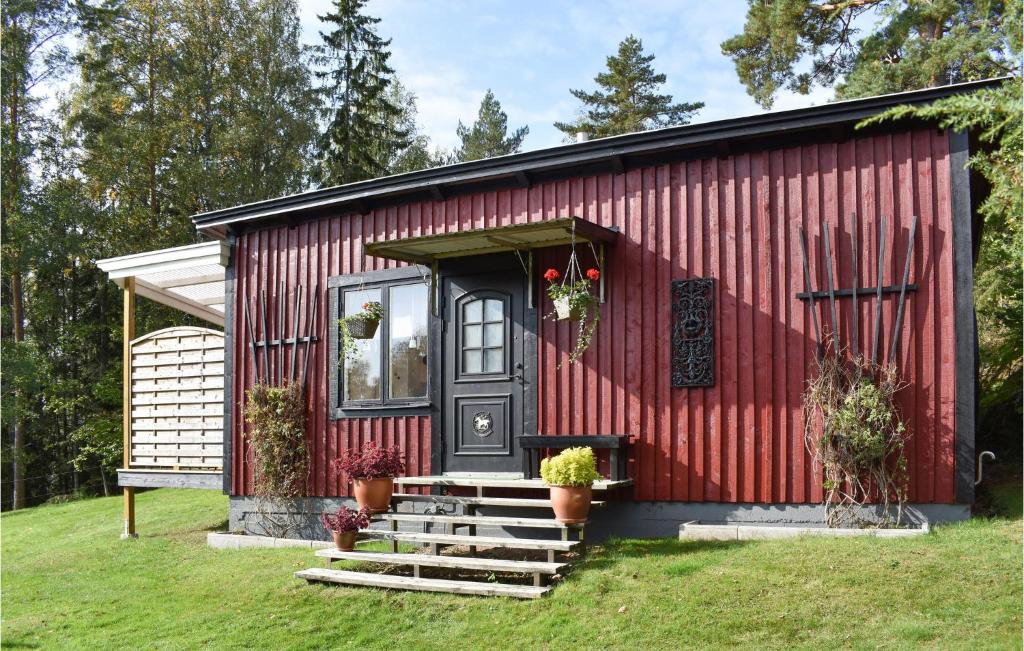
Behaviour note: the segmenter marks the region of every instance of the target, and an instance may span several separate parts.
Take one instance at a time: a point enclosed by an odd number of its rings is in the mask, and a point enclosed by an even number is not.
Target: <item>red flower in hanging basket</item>
[[[593,281],[597,281],[600,277],[600,273],[598,269],[594,268],[591,268],[586,271],[586,276],[589,280]]]
[[[369,303],[367,302],[362,304],[362,308],[363,310],[367,310],[369,307]]]
[[[557,280],[560,276],[559,272],[556,269],[550,268],[544,273],[544,279],[550,282]]]

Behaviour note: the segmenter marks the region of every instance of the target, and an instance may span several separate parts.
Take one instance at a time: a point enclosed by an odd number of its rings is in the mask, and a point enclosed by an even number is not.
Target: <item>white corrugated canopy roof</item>
[[[134,277],[136,281],[136,294],[193,315],[220,326],[224,325],[225,278],[230,249],[227,243],[221,240],[110,258],[97,261],[99,268],[107,273],[109,278],[123,287],[125,278]]]

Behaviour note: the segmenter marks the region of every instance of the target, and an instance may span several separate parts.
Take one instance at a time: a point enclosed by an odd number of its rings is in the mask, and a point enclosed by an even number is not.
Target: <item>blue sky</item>
[[[525,151],[560,144],[563,135],[551,125],[556,120],[572,120],[580,105],[569,93],[569,88],[595,89],[594,76],[605,68],[606,57],[616,51],[618,43],[630,33],[642,39],[646,52],[655,54],[654,69],[668,76],[664,89],[678,101],[704,101],[707,105],[693,121],[701,122],[762,112],[738,81],[731,60],[720,53],[720,42],[742,30],[747,6],[746,0],[575,0],[370,0],[366,12],[382,19],[377,28],[382,36],[392,39],[392,64],[402,82],[418,96],[419,122],[434,144],[449,148],[456,143],[455,131],[458,121],[472,122],[484,92],[491,87],[509,117],[510,128],[528,124],[531,131],[524,144]],[[315,43],[322,25],[316,15],[328,12],[331,0],[305,0],[300,2],[305,41]],[[827,102],[832,90],[818,90],[807,97],[784,92],[777,99],[773,110],[802,107]]]

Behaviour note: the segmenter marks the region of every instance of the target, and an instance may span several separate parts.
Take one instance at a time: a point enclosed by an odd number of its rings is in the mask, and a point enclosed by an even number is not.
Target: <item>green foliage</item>
[[[816,86],[836,86],[838,98],[847,99],[1004,75],[1020,69],[1018,53],[1021,40],[1021,0],[962,2],[958,0],[934,0],[926,3],[912,0],[841,0],[817,3],[810,0],[750,0],[743,32],[722,43],[722,52],[733,59],[739,79],[758,103],[768,108],[781,88],[807,95]],[[872,16],[877,20],[871,32],[862,38],[860,28]]]
[[[416,95],[405,88],[397,77],[392,77],[388,90],[391,102],[401,110],[395,121],[398,129],[407,133],[407,137],[404,141],[394,139],[376,142],[375,146],[382,150],[382,158],[387,161],[387,174],[398,174],[436,167],[448,163],[446,154],[436,150],[432,152],[430,138],[421,132],[417,121],[418,113]]]
[[[601,478],[596,469],[596,459],[591,448],[587,447],[566,448],[555,457],[542,459],[540,473],[545,483],[552,486],[573,486],[582,487],[589,486],[596,480]]]
[[[869,501],[881,502],[883,524],[900,523],[906,492],[906,463],[903,451],[907,436],[906,428],[895,404],[895,394],[903,387],[894,366],[880,367],[860,357],[849,360],[844,353],[825,352],[817,363],[817,376],[809,380],[803,396],[806,447],[823,470],[824,504],[826,508],[826,521],[831,527],[864,522],[859,511]],[[897,517],[891,518],[890,503],[894,499],[897,505]]]
[[[968,165],[987,181],[989,192],[977,211],[984,221],[975,227],[980,230],[980,247],[976,249],[975,278],[975,304],[978,322],[982,418],[986,418],[986,411],[1003,409],[1008,406],[1019,414],[1022,385],[1022,351],[1021,333],[1024,328],[1024,299],[1022,292],[1024,236],[1021,217],[1024,213],[1024,178],[1024,128],[1021,117],[1024,86],[1020,77],[1015,77],[1000,86],[944,99],[927,106],[900,106],[867,121],[863,125],[912,117],[933,121],[943,128],[966,130],[976,134],[982,146],[970,157]],[[1019,430],[1012,433],[1019,447]]]
[[[283,387],[271,387],[262,382],[250,388],[246,393],[245,418],[250,427],[246,435],[254,455],[254,495],[259,498],[272,499],[301,497],[305,495],[308,475],[308,458],[306,440],[306,408],[304,394],[301,384],[293,383]]]
[[[317,47],[315,61],[322,69],[315,75],[325,82],[321,88],[325,103],[321,113],[328,124],[318,143],[318,163],[313,175],[321,186],[349,183],[386,175],[396,152],[406,149],[410,143],[410,131],[402,125],[403,111],[389,91],[394,71],[388,64],[390,39],[383,39],[375,32],[375,26],[381,20],[361,13],[367,0],[335,0],[332,13],[318,16],[321,21],[335,26],[329,33],[321,33],[323,43]]]
[[[569,312],[579,323],[576,341],[567,361],[571,364],[579,361],[590,346],[600,321],[600,307],[597,297],[592,294],[590,290],[591,281],[585,278],[572,282],[566,282],[561,284],[554,282],[549,283],[547,292],[553,303],[561,300],[567,302]],[[558,318],[554,312],[548,318]]]
[[[500,103],[495,97],[492,91],[488,89],[481,102],[476,121],[468,128],[460,121],[456,130],[461,143],[455,154],[457,161],[462,162],[518,153],[529,130],[528,126],[520,127],[509,134],[507,115],[502,109]]]
[[[595,137],[606,137],[670,126],[687,124],[695,112],[704,107],[704,102],[672,104],[673,96],[657,93],[666,80],[666,75],[655,73],[652,64],[655,55],[644,55],[642,41],[631,35],[619,44],[617,55],[607,57],[607,72],[598,73],[595,80],[602,90],[591,92],[583,90],[570,90],[571,94],[583,103],[582,115],[574,122],[557,122],[553,125],[567,135],[567,140],[571,140],[577,132],[584,131]]]

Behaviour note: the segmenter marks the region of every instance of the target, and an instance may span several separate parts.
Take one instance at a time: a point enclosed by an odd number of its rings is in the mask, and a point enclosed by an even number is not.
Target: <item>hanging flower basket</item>
[[[363,304],[361,312],[338,319],[338,323],[340,327],[340,350],[342,358],[352,357],[359,351],[355,340],[368,340],[374,338],[383,315],[383,308],[380,302],[370,301]]]
[[[579,321],[585,318],[587,315],[589,300],[580,300],[580,296],[570,296],[566,295],[553,299],[553,302],[557,319],[562,320]]]
[[[591,267],[585,273],[580,273],[574,252],[571,256],[566,279],[557,283],[561,275],[556,269],[548,269],[543,276],[549,283],[547,292],[554,306],[553,316],[558,320],[565,320],[579,323],[576,343],[569,357],[569,362],[574,363],[580,359],[589,346],[596,330],[600,315],[597,297],[591,293],[591,283],[600,279],[600,270]]]
[[[355,339],[372,339],[375,335],[380,323],[380,319],[362,315],[356,315],[347,319],[348,330],[351,337]]]

